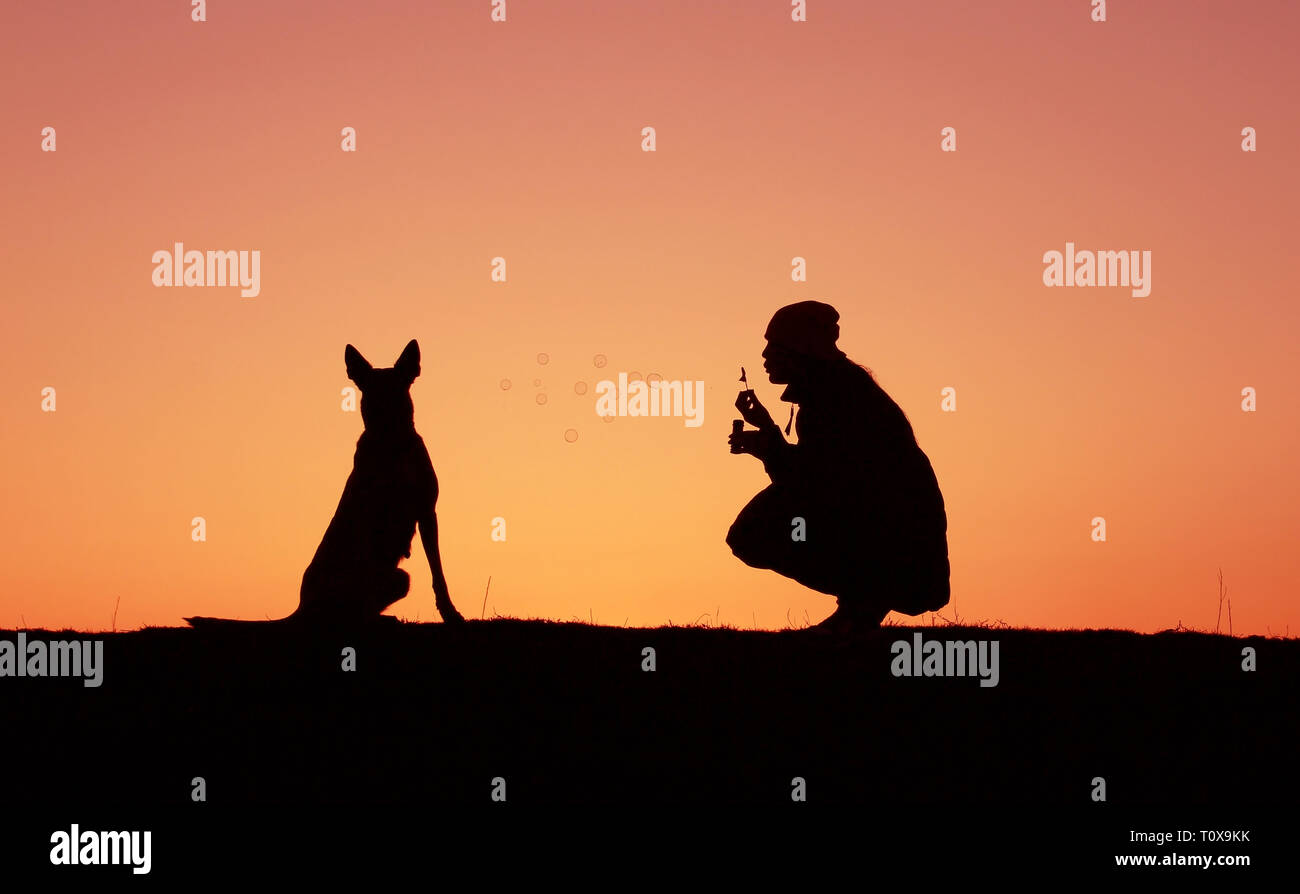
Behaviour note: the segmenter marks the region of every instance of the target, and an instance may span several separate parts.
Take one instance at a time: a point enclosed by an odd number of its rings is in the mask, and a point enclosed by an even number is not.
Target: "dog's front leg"
[[[432,574],[436,605],[444,623],[453,623],[462,622],[464,618],[453,605],[443,570],[440,555],[436,512],[431,508],[426,515],[419,520],[420,535]]]

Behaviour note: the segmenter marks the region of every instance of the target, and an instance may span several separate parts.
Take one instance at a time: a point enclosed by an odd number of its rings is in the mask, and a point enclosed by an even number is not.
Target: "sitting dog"
[[[391,369],[376,369],[350,344],[345,347],[346,373],[362,393],[360,405],[364,428],[357,445],[353,467],[334,516],[302,580],[299,607],[290,618],[348,622],[371,619],[408,594],[411,577],[397,566],[402,557],[409,557],[417,523],[432,575],[437,608],[446,624],[464,620],[451,601],[440,558],[435,505],[440,491],[426,446],[415,428],[410,386],[420,373],[419,346],[411,339]]]

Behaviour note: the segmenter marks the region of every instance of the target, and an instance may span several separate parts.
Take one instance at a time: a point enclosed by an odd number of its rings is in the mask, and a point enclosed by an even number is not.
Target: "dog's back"
[[[402,440],[377,441],[364,432],[358,443],[353,466],[336,511],[304,576],[300,597],[300,612],[320,611],[377,613],[407,594],[410,577],[397,567],[401,558],[409,558],[421,507],[432,505],[437,495],[436,481],[423,440],[414,432]]]

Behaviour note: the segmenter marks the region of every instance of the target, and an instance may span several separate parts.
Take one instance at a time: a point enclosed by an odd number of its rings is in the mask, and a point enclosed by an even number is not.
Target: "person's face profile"
[[[762,354],[764,361],[764,369],[767,373],[769,380],[772,384],[790,384],[791,377],[795,374],[798,356],[778,343],[769,339],[767,345]]]

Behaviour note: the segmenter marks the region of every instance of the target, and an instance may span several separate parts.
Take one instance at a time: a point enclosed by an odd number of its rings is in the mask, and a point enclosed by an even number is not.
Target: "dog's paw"
[[[450,624],[459,624],[464,622],[464,617],[456,610],[454,606],[449,603],[444,605],[438,605],[437,607],[442,619],[443,623]]]

